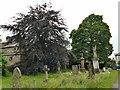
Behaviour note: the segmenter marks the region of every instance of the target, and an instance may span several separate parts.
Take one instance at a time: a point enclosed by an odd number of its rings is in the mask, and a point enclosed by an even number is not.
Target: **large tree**
[[[65,48],[68,43],[68,42],[65,38],[65,33],[67,30],[66,24],[60,14],[60,11],[56,11],[52,10],[51,5],[44,3],[46,4],[40,5],[36,5],[36,7],[31,7],[30,5],[30,9],[28,13],[26,14],[19,13],[17,17],[15,15],[14,24],[10,25],[2,25],[1,27],[5,29],[13,32],[13,35],[11,40],[16,42],[19,43],[19,50],[23,55],[22,60],[20,63],[20,67],[23,73],[32,73],[35,71],[41,71],[43,67],[43,65],[47,64],[51,69],[57,68],[56,67],[58,59],[62,65],[64,65],[63,61],[66,60],[68,60],[67,56],[67,52],[66,48]]]
[[[90,60],[92,59],[93,55],[93,46],[94,48],[96,44],[97,54],[97,55],[100,61],[105,61],[109,60],[108,57],[109,56],[112,54],[113,48],[111,43],[110,45],[110,41],[109,43],[111,36],[112,38],[109,27],[107,24],[108,23],[103,22],[103,17],[100,15],[90,14],[92,15],[90,15],[84,19],[80,25],[79,25],[78,29],[75,30],[75,29],[71,32],[70,37],[71,39],[72,37],[72,50],[79,60],[80,56],[80,53],[84,53],[83,54],[85,58],[85,59]]]

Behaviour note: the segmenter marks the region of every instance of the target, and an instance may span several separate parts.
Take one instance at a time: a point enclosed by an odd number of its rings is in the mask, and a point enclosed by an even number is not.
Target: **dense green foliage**
[[[7,63],[3,58],[2,60],[2,76],[7,76],[7,71],[8,71],[5,65]]]
[[[72,37],[72,49],[73,53],[77,56],[78,60],[80,57],[80,53],[84,53],[83,54],[85,58],[86,59],[90,61],[93,56],[93,48],[96,44],[96,47],[97,55],[100,61],[105,61],[109,60],[108,57],[109,56],[112,54],[113,48],[111,43],[110,45],[110,41],[109,43],[111,36],[112,38],[109,27],[107,24],[108,23],[103,22],[103,17],[99,15],[92,14],[90,15],[84,19],[80,25],[79,25],[78,29],[75,30],[75,29],[71,32],[70,37],[71,39]]]
[[[56,68],[57,66],[57,62],[60,61],[61,65],[64,65],[67,61],[68,60],[67,49],[65,48],[68,43],[67,39],[65,37],[65,33],[67,30],[67,28],[65,24],[63,19],[61,18],[60,11],[56,11],[52,10],[50,5],[47,5],[46,3],[42,5],[38,5],[35,7],[31,7],[30,5],[30,9],[29,11],[26,15],[21,13],[17,14],[19,15],[19,17],[15,17],[14,24],[10,25],[2,25],[1,27],[14,33],[10,40],[14,41],[18,43],[19,43],[19,47],[20,53],[22,53],[23,54],[22,61],[19,65],[21,65],[18,67],[20,67],[23,73],[33,73],[37,71],[37,72],[42,70],[43,66],[43,65],[47,64],[50,69],[52,70]]]
[[[9,72],[6,66],[7,61],[5,60],[2,54],[3,54],[3,52],[0,48],[0,73],[2,73],[2,76],[6,76],[10,73]]]

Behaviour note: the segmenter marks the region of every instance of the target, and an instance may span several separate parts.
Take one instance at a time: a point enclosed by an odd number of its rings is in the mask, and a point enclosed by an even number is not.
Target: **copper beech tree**
[[[43,66],[44,65],[48,65],[51,69],[52,70],[56,68],[57,66],[57,61],[59,60],[62,66],[63,65],[64,65],[65,60],[68,60],[67,53],[66,45],[69,43],[65,37],[65,32],[67,32],[67,27],[60,13],[60,11],[57,11],[53,10],[51,5],[46,3],[42,5],[37,5],[34,7],[29,6],[29,12],[26,14],[18,13],[18,16],[15,16],[14,19],[13,24],[9,25],[1,25],[1,27],[5,30],[11,31],[13,34],[13,35],[10,40],[14,41],[17,43],[19,43],[19,50],[22,54],[22,58],[20,63],[18,64],[22,72],[23,73],[27,74],[31,73],[35,73],[42,70]]]

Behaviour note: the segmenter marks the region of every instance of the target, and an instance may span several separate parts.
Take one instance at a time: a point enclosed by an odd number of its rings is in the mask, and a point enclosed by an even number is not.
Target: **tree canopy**
[[[63,61],[68,60],[67,57],[67,49],[65,48],[68,43],[69,43],[65,38],[65,32],[67,32],[67,27],[59,11],[52,10],[52,6],[45,3],[46,4],[40,5],[36,5],[36,7],[29,7],[29,12],[26,14],[18,13],[18,16],[15,16],[14,19],[14,24],[10,25],[1,25],[2,28],[6,30],[12,31],[13,33],[12,39],[9,39],[15,42],[19,43],[19,51],[23,54],[22,57],[22,61],[20,65],[22,65],[21,68],[23,72],[27,73],[31,73],[37,69],[37,71],[40,70],[42,70],[43,65],[47,64],[51,69],[55,68],[56,66],[57,61],[59,60],[62,65],[64,64]],[[22,69],[23,68],[25,69]]]
[[[84,19],[80,25],[79,25],[78,29],[75,30],[75,29],[71,32],[70,37],[71,39],[72,37],[72,49],[73,53],[78,57],[76,58],[80,58],[80,53],[83,53],[84,57],[90,61],[93,56],[93,50],[92,50],[95,45],[96,45],[97,56],[98,56],[99,60],[104,61],[108,60],[108,55],[109,57],[112,53],[113,49],[112,44],[110,44],[110,41],[109,43],[111,36],[112,38],[109,27],[107,24],[108,23],[103,22],[103,16],[99,15],[92,14],[90,15]]]

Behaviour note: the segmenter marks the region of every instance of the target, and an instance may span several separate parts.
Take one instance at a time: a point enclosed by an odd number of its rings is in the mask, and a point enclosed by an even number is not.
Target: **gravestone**
[[[106,70],[105,66],[104,68],[103,66],[103,72],[107,71]]]
[[[19,88],[20,84],[21,72],[19,68],[17,66],[13,71],[13,88]]]
[[[81,70],[82,72],[85,71],[84,60],[85,62],[84,56],[83,58],[83,53],[81,53],[80,62],[81,60]]]
[[[100,72],[98,59],[97,57],[96,48],[96,44],[94,48],[93,46],[93,58],[92,59],[93,67],[95,71],[95,73],[99,73]]]
[[[61,73],[61,69],[60,71],[61,65],[59,61],[57,63],[57,69],[59,73]]]
[[[93,67],[96,73],[100,72],[99,71],[99,65],[98,60],[93,59],[92,61],[93,63]]]
[[[48,80],[48,71],[50,71],[50,70],[47,65],[46,66],[45,64],[43,69],[45,73],[45,82],[49,81]]]
[[[78,73],[78,66],[76,65],[72,65],[72,73],[73,75],[77,75]]]

